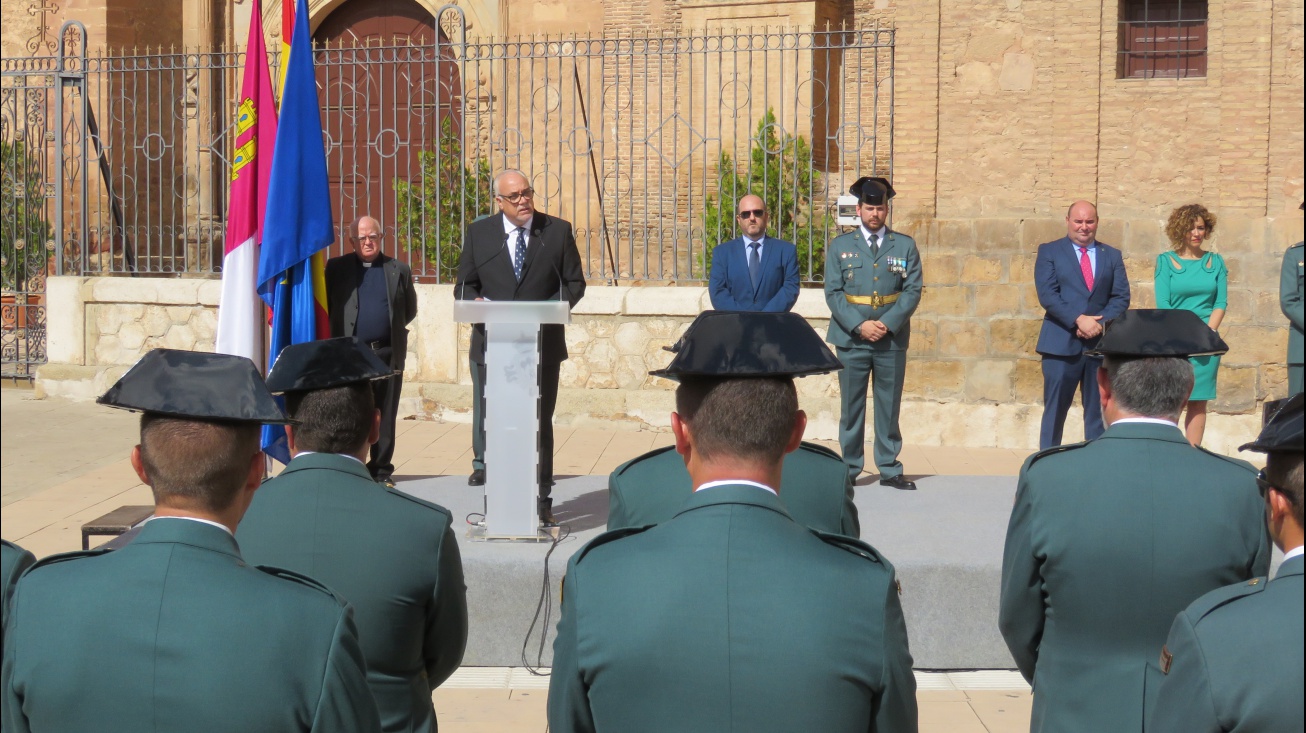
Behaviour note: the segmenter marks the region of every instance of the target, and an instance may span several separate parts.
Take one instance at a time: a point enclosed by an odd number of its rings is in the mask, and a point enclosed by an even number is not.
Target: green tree
[[[825,246],[834,222],[828,211],[816,201],[820,188],[819,173],[813,168],[811,147],[803,137],[791,135],[779,129],[773,109],[768,108],[753,137],[749,162],[743,176],[731,155],[720,153],[716,191],[709,195],[703,218],[705,240],[723,242],[740,235],[735,214],[736,202],[745,195],[753,194],[762,198],[770,217],[770,231],[777,237],[791,241],[796,245],[801,279],[816,282],[823,280]],[[710,249],[701,253],[704,276],[710,275]]]
[[[48,255],[46,244],[53,234],[52,226],[44,217],[44,197],[39,160],[27,148],[23,141],[0,140],[0,278],[3,289],[10,292],[23,289],[29,277],[45,274]]]
[[[452,130],[450,119],[446,117],[442,121],[436,150],[419,152],[420,179],[412,182],[396,179],[393,186],[398,195],[398,218],[395,231],[400,245],[411,252],[418,253],[434,266],[440,282],[452,282],[455,278],[465,227],[475,219],[491,212],[491,174],[488,161],[480,157],[471,167],[463,163],[461,139]]]

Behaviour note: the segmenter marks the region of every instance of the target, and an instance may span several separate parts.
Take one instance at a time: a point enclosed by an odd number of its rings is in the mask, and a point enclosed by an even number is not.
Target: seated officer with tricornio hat
[[[860,532],[852,482],[841,457],[824,446],[804,441],[796,450],[785,455],[780,491],[781,501],[797,522],[820,531],[858,538]],[[619,466],[609,475],[609,511],[607,525],[609,529],[657,524],[674,516],[693,491],[683,457],[671,446],[650,451]],[[672,348],[676,352],[702,342],[690,334],[707,329],[737,329],[750,319],[743,313],[707,312],[695,321],[685,339]],[[815,368],[839,368],[829,348],[817,338],[805,338],[799,349],[785,344],[780,350],[801,353],[805,349]],[[753,371],[761,372],[770,368],[760,350],[731,355],[736,362],[754,360]],[[802,317],[790,314],[795,323],[791,332],[783,334],[786,338],[816,336],[814,330],[797,328]]]
[[[1266,466],[1257,480],[1265,501],[1265,514],[1274,543],[1285,553],[1274,579],[1260,577],[1215,590],[1201,597],[1176,617],[1159,659],[1165,678],[1149,714],[1148,732],[1198,733],[1293,731],[1302,730],[1304,678],[1303,537],[1303,393],[1295,394],[1267,423],[1256,440],[1242,446],[1241,450],[1267,453]]]
[[[373,380],[388,378],[392,368],[351,336],[291,345],[283,350],[267,379],[270,391],[284,394],[288,411],[297,423],[286,428],[292,459],[282,472],[262,486],[236,536],[247,559],[309,574],[331,587],[352,605],[367,666],[367,677],[377,701],[384,732],[435,729],[431,693],[455,671],[463,658],[467,636],[466,590],[459,551],[448,510],[373,480],[366,466],[370,448],[379,436],[381,414],[374,402]]]
[[[793,377],[837,370],[839,365],[807,323],[792,313],[703,313],[685,334],[683,346],[667,368],[653,373],[679,382],[672,428],[694,490],[674,517],[654,526],[605,532],[573,555],[566,574],[549,694],[549,723],[552,730],[641,732],[727,730],[773,733],[815,729],[827,733],[916,731],[917,715],[911,660],[893,567],[870,546],[847,537],[816,532],[795,521],[778,494],[784,455],[798,448],[807,420],[798,403]]]
[[[1004,552],[998,625],[1016,663],[1034,690],[1031,730],[1139,732],[1143,730],[1145,700],[1156,695],[1158,653],[1175,615],[1203,593],[1265,572],[1271,553],[1251,464],[1190,445],[1176,422],[1190,395],[1194,378],[1189,356],[1225,352],[1228,346],[1191,310],[1129,310],[1108,324],[1097,348],[1104,360],[1096,375],[1107,431],[1094,441],[1047,449],[1032,455],[1021,469]]]
[[[3,706],[7,731],[97,731],[131,733],[142,731],[380,731],[377,710],[365,680],[364,664],[348,605],[324,586],[295,572],[247,565],[232,534],[260,485],[266,461],[259,445],[261,425],[287,423],[251,360],[243,357],[161,349],[148,353],[97,401],[103,405],[142,412],[140,441],[130,459],[140,479],[153,489],[156,513],[129,544],[111,552],[97,550],[56,555],[38,562],[17,585],[5,647]]]

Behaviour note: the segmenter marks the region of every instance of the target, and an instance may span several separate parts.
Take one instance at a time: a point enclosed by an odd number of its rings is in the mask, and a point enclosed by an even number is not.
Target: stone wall
[[[926,291],[914,322],[901,424],[908,444],[1035,449],[1041,406],[1041,371],[1033,348],[1042,315],[1031,282],[1035,246],[1063,233],[1054,220],[934,221],[916,233],[923,251]],[[49,286],[49,364],[38,371],[37,388],[43,393],[89,400],[102,392],[146,351],[154,347],[212,349],[220,284],[216,280],[53,277]],[[574,311],[567,338],[571,358],[563,366],[557,416],[559,424],[577,425],[598,419],[625,423],[632,429],[668,430],[674,384],[647,374],[670,361],[665,350],[710,302],[704,288],[591,286]],[[1207,446],[1228,453],[1257,430],[1261,402],[1284,395],[1286,326],[1277,306],[1277,259],[1270,243],[1282,235],[1268,226],[1255,236],[1260,252],[1231,254],[1230,314],[1224,334],[1231,347],[1220,374],[1220,392],[1207,431]],[[412,331],[402,410],[453,421],[470,421],[469,326],[452,323],[453,286],[418,284],[420,309]],[[1127,221],[1103,227],[1103,240],[1119,243],[1126,251],[1137,306],[1151,305],[1151,266],[1159,222]],[[835,439],[840,397],[834,375],[799,380],[801,401],[809,416],[809,437]],[[796,310],[824,335],[830,316],[820,289],[803,289]],[[1068,441],[1083,436],[1077,407],[1066,424]]]

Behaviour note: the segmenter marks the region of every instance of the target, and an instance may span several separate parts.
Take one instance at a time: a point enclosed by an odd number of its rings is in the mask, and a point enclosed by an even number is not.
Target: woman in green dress
[[[1204,250],[1203,246],[1215,230],[1216,216],[1199,204],[1190,204],[1175,209],[1170,215],[1166,228],[1172,251],[1158,255],[1155,272],[1155,295],[1158,308],[1187,309],[1197,314],[1214,330],[1218,330],[1225,314],[1227,295],[1227,268],[1220,254]],[[1216,386],[1220,359],[1219,355],[1191,357],[1195,379],[1194,388],[1185,412],[1184,427],[1186,437],[1195,446],[1201,443],[1205,429],[1208,402],[1216,398]]]

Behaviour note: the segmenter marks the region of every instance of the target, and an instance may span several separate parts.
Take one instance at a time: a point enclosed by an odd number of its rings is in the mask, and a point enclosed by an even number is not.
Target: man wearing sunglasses
[[[764,201],[754,194],[742,197],[737,206],[737,224],[742,236],[719,245],[713,250],[709,289],[713,308],[717,310],[777,312],[789,311],[798,299],[799,279],[795,244],[765,235],[769,220]]]
[[[1301,731],[1303,716],[1303,394],[1297,393],[1270,419],[1256,440],[1240,449],[1267,453],[1266,466],[1258,478],[1269,530],[1275,544],[1284,552],[1284,558],[1273,580],[1260,577],[1215,590],[1197,600],[1175,619],[1165,646],[1160,653],[1160,665],[1165,675],[1149,715],[1149,733],[1218,733],[1222,731]]]
[[[583,297],[586,285],[582,265],[570,222],[535,210],[536,193],[523,172],[509,169],[498,174],[494,181],[494,197],[501,213],[472,222],[466,229],[455,288],[455,298],[472,300],[519,301],[566,300],[572,308]],[[553,414],[556,403],[561,362],[568,358],[563,324],[545,324],[540,333],[539,397],[539,457],[538,512],[542,523],[553,524],[551,492],[553,481]],[[473,469],[467,484],[475,487],[486,484],[484,413],[485,356],[486,338],[484,324],[474,325],[469,355],[473,386]]]

